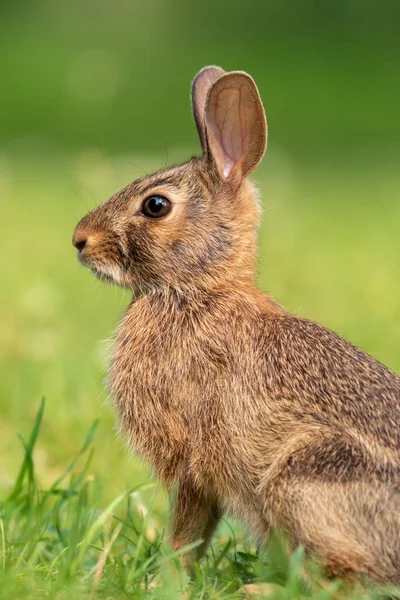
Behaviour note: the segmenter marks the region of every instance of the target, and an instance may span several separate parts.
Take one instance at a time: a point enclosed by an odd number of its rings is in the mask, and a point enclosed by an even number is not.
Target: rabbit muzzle
[[[84,266],[90,268],[94,275],[101,280],[107,283],[112,283],[123,284],[123,275],[122,270],[118,262],[118,247],[113,240],[109,240],[105,234],[99,231],[87,229],[83,224],[78,224],[74,232],[72,242],[77,250],[77,257],[80,263]]]

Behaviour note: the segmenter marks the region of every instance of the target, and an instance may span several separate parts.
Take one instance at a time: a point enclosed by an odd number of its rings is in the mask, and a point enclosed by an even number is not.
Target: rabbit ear
[[[199,135],[203,151],[206,155],[207,151],[207,143],[205,127],[205,107],[208,94],[211,87],[220,76],[226,73],[222,68],[215,66],[206,66],[196,76],[193,81],[191,91],[192,110]]]
[[[205,111],[205,122],[207,141],[207,153],[214,161],[221,176],[226,179],[243,178],[256,168],[265,153],[267,142],[267,127],[264,109],[254,80],[247,73],[238,71],[222,74],[211,87],[206,100]]]

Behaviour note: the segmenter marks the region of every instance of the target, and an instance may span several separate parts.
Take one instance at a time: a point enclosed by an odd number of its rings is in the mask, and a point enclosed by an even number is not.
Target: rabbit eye
[[[170,212],[171,208],[171,203],[164,196],[151,196],[144,201],[142,209],[143,214],[148,217],[153,218],[160,218],[166,216]]]

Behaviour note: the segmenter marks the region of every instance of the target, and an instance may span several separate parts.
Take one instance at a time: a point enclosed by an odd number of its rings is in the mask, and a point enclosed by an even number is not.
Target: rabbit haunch
[[[308,552],[319,557],[328,574],[400,584],[400,378],[387,368],[326,328],[288,313],[255,287],[256,231],[259,215],[255,189],[246,179],[262,159],[266,148],[267,130],[263,107],[254,81],[245,72],[226,73],[218,67],[206,67],[196,77],[192,86],[192,108],[202,148],[202,156],[138,180],[84,217],[75,230],[74,241],[81,262],[100,277],[136,291],[119,326],[111,359],[110,389],[118,411],[120,425],[132,446],[150,465],[159,479],[175,492],[170,541],[176,550],[201,538],[202,544],[183,559],[187,568],[204,553],[222,515],[230,514],[245,522],[259,542],[266,542],[273,527],[286,531],[293,545],[303,544]],[[163,218],[151,218],[143,212],[143,204],[151,195],[162,196],[171,208]]]

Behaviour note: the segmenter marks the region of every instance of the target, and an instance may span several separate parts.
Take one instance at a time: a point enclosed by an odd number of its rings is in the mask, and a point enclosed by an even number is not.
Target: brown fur
[[[400,582],[400,379],[389,369],[324,327],[290,314],[254,287],[258,209],[254,189],[244,176],[258,163],[265,149],[266,129],[247,145],[247,127],[261,112],[251,78],[241,73],[222,75],[219,69],[201,71],[193,87],[193,104],[204,155],[135,182],[87,215],[78,226],[73,237],[82,261],[100,277],[134,290],[134,295],[118,329],[111,361],[110,386],[122,427],[131,445],[151,466],[159,479],[169,487],[178,486],[170,541],[175,549],[202,538],[204,542],[193,558],[204,552],[222,514],[231,514],[246,523],[259,542],[266,542],[271,526],[286,529],[294,544],[301,543],[320,558],[329,574],[370,578],[380,583]],[[224,145],[222,128],[220,149],[216,152],[209,144],[207,101],[211,102],[215,84],[219,93],[229,86],[228,108],[239,112],[241,129],[235,120],[229,133],[233,148]],[[174,209],[163,219],[148,219],[140,212],[144,198],[157,193],[169,198]],[[250,85],[245,106],[234,92]],[[214,129],[225,126],[217,118]]]

